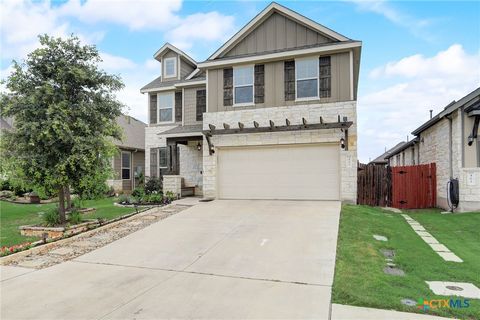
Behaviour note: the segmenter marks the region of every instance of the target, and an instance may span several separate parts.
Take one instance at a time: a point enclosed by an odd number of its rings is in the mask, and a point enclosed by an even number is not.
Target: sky
[[[295,11],[350,38],[363,41],[358,94],[358,154],[360,162],[367,162],[408,137],[410,132],[429,119],[429,109],[437,113],[453,100],[457,100],[480,86],[480,1],[370,1],[346,0],[342,1],[276,1]],[[0,79],[9,75],[12,59],[19,61],[38,46],[37,34],[47,34],[65,37],[73,33],[85,43],[97,45],[103,59],[101,66],[104,70],[121,76],[126,88],[118,93],[118,99],[125,104],[125,113],[146,122],[147,114],[147,97],[139,92],[140,88],[160,75],[160,65],[152,56],[165,42],[169,42],[183,50],[197,61],[204,61],[229,38],[271,2],[267,1],[206,1],[100,0],[66,0],[60,1],[0,0],[1,21],[0,60]]]

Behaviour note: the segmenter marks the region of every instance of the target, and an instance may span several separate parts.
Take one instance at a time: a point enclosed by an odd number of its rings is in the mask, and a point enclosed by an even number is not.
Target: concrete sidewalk
[[[336,304],[332,304],[331,320],[450,320],[453,318],[447,318],[434,316],[430,315],[425,315],[416,313],[398,312],[400,311],[376,309],[361,307],[344,305]]]

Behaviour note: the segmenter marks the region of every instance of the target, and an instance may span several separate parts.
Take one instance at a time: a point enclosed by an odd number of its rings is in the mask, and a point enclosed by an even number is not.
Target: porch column
[[[181,196],[182,179],[180,175],[164,175],[163,178],[163,190],[164,194],[169,191],[173,193],[178,197],[176,198],[180,198]]]

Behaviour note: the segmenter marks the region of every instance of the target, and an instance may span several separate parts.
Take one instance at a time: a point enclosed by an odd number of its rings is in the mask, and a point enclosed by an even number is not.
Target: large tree
[[[108,74],[99,68],[98,63],[102,61],[96,46],[82,45],[77,37],[72,36],[67,39],[55,38],[44,35],[39,37],[40,47],[29,54],[22,63],[13,62],[13,70],[5,82],[8,91],[1,94],[1,115],[15,118],[15,130],[2,134],[2,160],[6,163],[3,167],[7,172],[32,184],[37,184],[58,190],[60,222],[65,222],[65,193],[69,186],[78,186],[82,184],[82,180],[96,177],[101,172],[109,169],[111,157],[114,151],[112,140],[121,138],[120,128],[116,125],[116,117],[120,115],[122,106],[115,98],[115,92],[123,88],[123,83],[118,76]]]

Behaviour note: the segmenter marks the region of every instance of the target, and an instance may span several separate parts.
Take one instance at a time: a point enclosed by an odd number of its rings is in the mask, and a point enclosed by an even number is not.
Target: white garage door
[[[220,199],[289,199],[312,200],[339,200],[339,146],[332,144],[298,144],[294,145],[260,146],[242,147],[220,148],[218,152],[218,161],[217,165],[218,171],[218,191]]]

